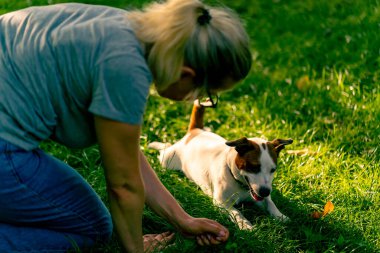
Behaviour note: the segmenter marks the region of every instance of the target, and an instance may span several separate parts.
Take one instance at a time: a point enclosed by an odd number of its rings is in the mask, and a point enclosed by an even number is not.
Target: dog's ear
[[[274,147],[275,150],[278,155],[280,151],[285,148],[285,145],[288,145],[294,142],[293,141],[292,139],[276,139],[272,141],[271,142],[271,143]]]
[[[238,153],[239,155],[243,155],[247,152],[255,148],[253,146],[250,142],[246,137],[242,137],[242,138],[235,140],[231,141],[227,141],[225,144],[232,147],[235,147],[235,149]]]

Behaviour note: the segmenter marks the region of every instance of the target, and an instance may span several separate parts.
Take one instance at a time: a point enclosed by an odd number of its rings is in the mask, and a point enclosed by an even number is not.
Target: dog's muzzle
[[[249,181],[247,177],[244,177],[246,181],[248,187],[252,198],[256,201],[263,201],[265,197],[269,196],[270,192],[270,190],[264,187],[260,187],[258,195],[255,191],[254,191],[250,185]]]
[[[271,191],[266,187],[260,187],[259,190],[259,195],[264,198],[269,196]]]

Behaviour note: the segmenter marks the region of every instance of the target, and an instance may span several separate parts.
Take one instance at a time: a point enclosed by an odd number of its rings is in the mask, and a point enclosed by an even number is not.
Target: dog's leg
[[[240,211],[233,207],[229,207],[231,208],[228,208],[228,211],[233,222],[234,222],[238,225],[239,229],[244,230],[252,230],[253,228],[253,227],[250,221],[246,218],[243,215]]]
[[[213,196],[214,204],[228,211],[230,217],[233,222],[238,225],[239,229],[244,230],[252,230],[253,227],[251,223],[239,210],[234,207],[234,204],[238,202],[238,198],[232,193],[225,189],[221,186],[214,188]]]
[[[191,114],[190,121],[188,129],[188,132],[196,128],[203,129],[204,126],[203,121],[204,114],[205,110],[205,108],[200,106],[195,103],[194,103]]]
[[[264,201],[260,202],[256,202],[257,206],[258,205],[267,211],[271,216],[280,221],[285,222],[289,221],[289,218],[280,212],[272,200],[270,196],[267,196]]]

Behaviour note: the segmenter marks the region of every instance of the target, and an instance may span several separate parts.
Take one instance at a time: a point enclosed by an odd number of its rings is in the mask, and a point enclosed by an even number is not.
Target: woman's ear
[[[179,83],[181,87],[187,87],[188,90],[192,90],[195,86],[195,77],[196,73],[195,72],[192,68],[185,66],[183,66],[181,72]]]
[[[196,75],[195,71],[191,68],[186,66],[183,66],[181,72],[181,78],[184,78],[189,77],[194,78]]]

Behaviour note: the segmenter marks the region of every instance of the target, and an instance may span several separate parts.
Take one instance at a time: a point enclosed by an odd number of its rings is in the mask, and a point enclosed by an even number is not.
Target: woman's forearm
[[[113,219],[115,230],[119,237],[120,241],[127,252],[143,252],[142,229],[142,215],[144,204],[144,189],[141,181],[141,191],[132,191],[123,187],[118,189],[112,188],[108,188],[109,197],[110,209]]]
[[[155,212],[162,217],[168,220],[172,225],[178,229],[180,229],[181,225],[184,221],[190,217],[183,209],[174,198],[171,194],[165,187],[158,178],[156,174],[146,159],[146,158],[142,152],[140,154],[140,164],[141,172],[143,179],[145,187],[145,201],[148,206]]]
[[[142,215],[145,199],[145,193],[144,186],[140,170],[139,153],[139,146],[140,126],[131,125],[114,121],[99,117],[95,117],[95,125],[102,158],[104,165],[110,204],[110,208],[115,228],[115,229],[126,252],[143,252],[142,223]]]

